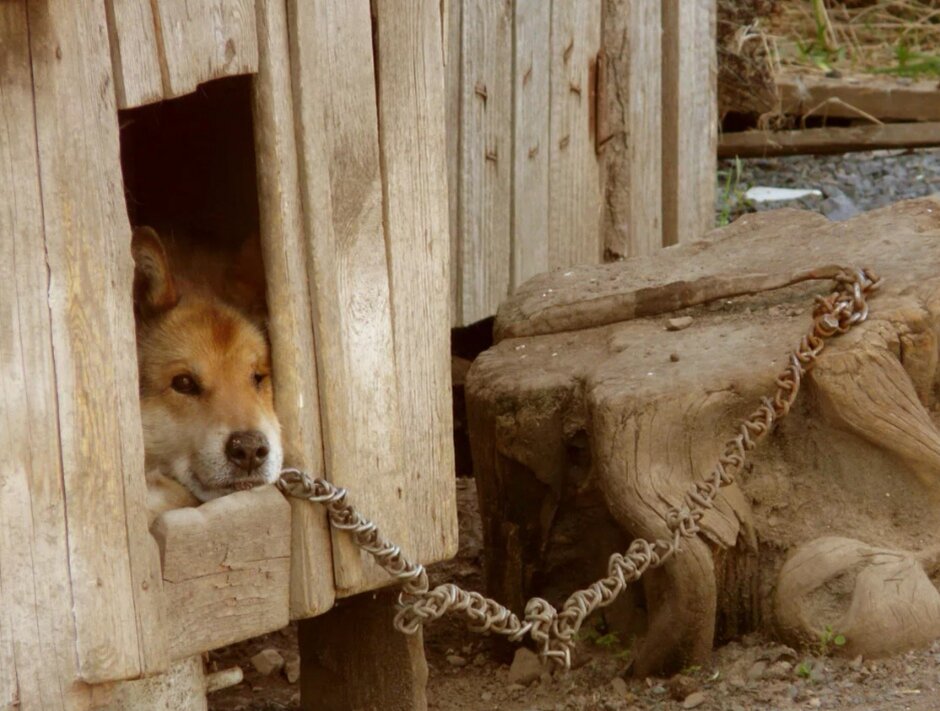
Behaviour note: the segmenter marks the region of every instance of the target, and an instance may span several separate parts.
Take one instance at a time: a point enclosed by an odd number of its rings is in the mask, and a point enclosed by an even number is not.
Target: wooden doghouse
[[[444,123],[444,74],[439,3],[411,0],[325,0],[108,0],[96,4],[57,0],[10,0],[0,4],[0,489],[0,709],[127,708],[125,680],[163,673],[179,660],[328,611],[336,599],[384,586],[389,578],[365,559],[341,533],[332,536],[320,507],[285,500],[272,488],[225,497],[196,510],[170,511],[148,531],[131,294],[130,221],[124,195],[127,181],[131,211],[143,210],[133,190],[148,190],[152,209],[161,190],[182,200],[172,176],[198,176],[218,189],[205,219],[258,222],[267,281],[277,409],[282,423],[287,462],[348,488],[356,504],[415,560],[427,563],[451,556],[456,548],[448,352],[448,220]],[[212,110],[216,152],[195,153],[191,163],[171,167],[139,162],[151,153],[132,133],[155,115],[140,107],[192,93]],[[226,193],[246,164],[257,196]],[[247,74],[222,90],[209,80]],[[227,120],[252,129],[226,131]]]

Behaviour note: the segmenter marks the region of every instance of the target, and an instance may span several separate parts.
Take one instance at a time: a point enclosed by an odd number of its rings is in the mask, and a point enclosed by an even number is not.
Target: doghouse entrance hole
[[[132,226],[148,225],[156,229],[164,238],[218,251],[220,258],[258,233],[259,220],[254,143],[251,109],[251,76],[241,76],[213,81],[200,86],[196,92],[183,97],[120,112],[121,136],[121,158],[128,212]]]

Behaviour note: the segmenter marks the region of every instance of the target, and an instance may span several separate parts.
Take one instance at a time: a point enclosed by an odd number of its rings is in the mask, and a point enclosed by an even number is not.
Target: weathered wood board
[[[845,127],[828,127],[786,131],[746,131],[723,134],[718,145],[718,157],[750,157],[783,155],[843,153],[851,151],[865,151],[886,148],[910,148],[935,146],[940,145],[940,122],[877,124]]]
[[[290,505],[273,486],[246,492],[240,492],[211,501],[197,508],[176,509],[164,513],[154,522],[152,530],[160,549],[164,592],[167,606],[166,628],[170,658],[177,660],[284,627],[289,621],[289,583],[291,544]]]
[[[161,100],[164,96],[160,59],[161,49],[158,45],[153,13],[153,6],[150,0],[106,0],[105,4],[108,20],[110,44],[117,104],[119,108],[129,108]]]
[[[713,225],[716,163],[717,116],[716,0],[662,0],[663,49],[662,70],[662,97],[663,242],[665,246],[701,238]]]
[[[131,294],[133,273],[119,159],[118,127],[104,5],[82,6],[62,0],[28,8],[42,209],[46,264],[49,270],[48,308],[50,312],[73,603],[79,676],[89,682],[123,679],[162,668],[167,663],[161,631],[159,570],[156,553],[146,528],[143,450],[137,400],[137,374]]]
[[[285,60],[289,55],[286,5],[279,2],[259,2],[257,21],[259,52],[259,71],[253,86],[253,106],[262,244],[266,276],[275,391],[275,405],[281,423],[286,465],[299,467],[316,477],[323,477],[324,468],[315,347],[303,223],[290,68]],[[291,500],[292,516],[291,591],[291,616],[299,619],[330,609],[334,599],[330,534],[323,508],[300,500]]]
[[[446,182],[440,179],[446,170],[445,100],[439,5],[411,0],[383,0],[376,4],[379,128],[384,190],[384,223],[389,265],[394,342],[401,420],[404,424],[403,464],[398,491],[411,529],[408,556],[426,563],[452,557],[458,549],[450,372],[450,337],[448,312],[449,254]],[[358,486],[369,486],[363,477]]]
[[[413,522],[402,491],[402,438],[384,226],[369,0],[296,0],[288,6],[295,121],[299,123],[299,161],[309,284],[313,303],[326,472],[331,481],[350,490],[356,505],[379,524],[387,536],[409,550]],[[333,536],[334,570],[338,595],[352,594],[387,581],[387,575],[365,559],[346,536]],[[324,27],[336,28],[317,42],[300,41]],[[409,423],[409,427],[424,427],[427,423]]]

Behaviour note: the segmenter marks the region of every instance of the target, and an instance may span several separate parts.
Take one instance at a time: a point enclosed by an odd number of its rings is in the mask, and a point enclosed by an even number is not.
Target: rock
[[[761,659],[752,664],[747,673],[747,679],[750,681],[756,681],[762,678],[767,667],[767,663]]]
[[[516,650],[512,663],[509,670],[508,679],[511,685],[516,684],[526,685],[540,678],[543,669],[543,665],[537,654],[528,649],[523,647]]]
[[[666,330],[671,331],[679,331],[689,327],[693,322],[693,317],[689,316],[683,316],[669,319],[668,318]]]
[[[455,654],[450,654],[446,656],[446,660],[450,665],[458,667],[462,667],[467,665],[467,659],[461,655]]]
[[[679,362],[680,358],[679,354],[677,353],[671,353],[670,356],[670,361],[673,362]]]
[[[300,677],[300,659],[298,655],[292,654],[285,659],[284,668],[284,674],[288,682],[292,684],[296,683]]]
[[[285,661],[282,655],[276,650],[272,648],[268,648],[251,657],[250,661],[254,668],[261,674],[266,676],[284,667]]]
[[[846,196],[840,189],[833,187],[827,187],[825,190],[827,197],[821,204],[820,209],[825,216],[834,221],[841,221],[849,219],[859,214],[860,210],[851,199]]]
[[[525,691],[527,687],[525,685],[517,683],[512,683],[507,686],[507,691],[513,694]]]
[[[684,674],[677,674],[668,680],[667,687],[671,698],[677,701],[682,701],[691,694],[699,690],[700,684],[696,679]]]
[[[482,702],[488,702],[492,700],[493,696],[494,695],[490,692],[483,692],[480,697]]]
[[[684,699],[681,706],[685,709],[693,709],[705,702],[706,696],[704,692],[698,691],[691,694]]]
[[[485,665],[487,660],[485,655],[483,653],[479,653],[474,656],[472,662],[474,666],[481,667]]]
[[[629,694],[629,689],[625,680],[620,677],[614,677],[609,684],[616,695],[625,696]]]

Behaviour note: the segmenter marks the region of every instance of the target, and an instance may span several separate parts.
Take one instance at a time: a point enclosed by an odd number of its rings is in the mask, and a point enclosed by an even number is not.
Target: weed
[[[818,649],[820,656],[828,656],[833,651],[833,647],[841,647],[845,645],[847,640],[843,634],[835,632],[830,625],[826,625],[819,636]]]
[[[747,202],[745,196],[747,188],[742,182],[743,165],[739,157],[735,157],[733,167],[729,170],[718,171],[718,176],[723,182],[720,192],[718,214],[716,218],[716,227],[722,227],[728,225],[736,210],[740,210]]]

